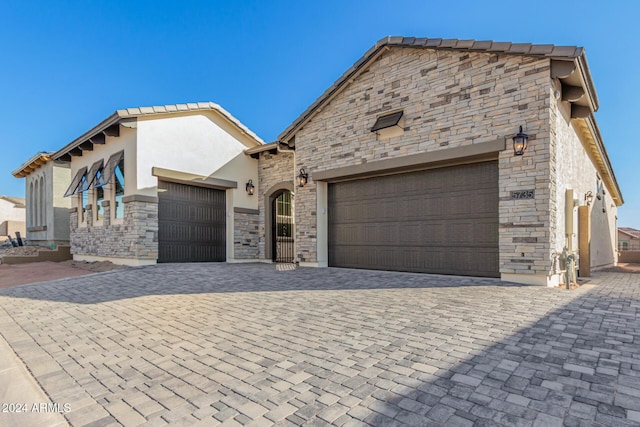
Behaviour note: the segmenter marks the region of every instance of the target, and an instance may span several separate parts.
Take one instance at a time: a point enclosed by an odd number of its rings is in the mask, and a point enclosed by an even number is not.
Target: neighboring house
[[[0,238],[5,239],[10,235],[14,238],[16,237],[16,232],[20,233],[22,237],[25,237],[25,199],[21,198],[5,196],[0,196]]]
[[[563,281],[559,254],[565,247],[580,254],[580,275],[589,275],[589,269],[616,264],[616,210],[624,202],[594,117],[599,104],[583,48],[462,40],[390,37],[380,40],[278,137],[278,141],[245,151],[259,162],[258,198],[260,225],[259,258],[266,260],[286,259],[278,250],[291,250],[302,266],[329,266],[498,277],[504,280],[553,286]],[[529,139],[525,150],[511,145],[523,141],[525,133]],[[298,186],[297,177],[307,183]]]
[[[70,212],[71,250],[75,259],[89,261],[106,260],[121,264],[140,265],[164,262],[228,261],[255,261],[258,257],[257,247],[258,209],[257,200],[245,191],[247,181],[257,182],[257,161],[245,155],[244,150],[261,145],[262,140],[217,104],[207,102],[119,110],[51,156],[55,161],[70,162],[71,176],[65,194],[73,202]]]
[[[630,250],[635,251],[640,251],[640,230],[632,228],[626,227],[618,227],[618,249],[622,251]]]
[[[69,216],[68,211],[71,206],[71,200],[62,197],[70,179],[70,172],[69,165],[52,162],[51,153],[40,152],[33,156],[11,173],[17,178],[25,178],[26,196],[26,236],[29,243],[48,247],[69,244]]]

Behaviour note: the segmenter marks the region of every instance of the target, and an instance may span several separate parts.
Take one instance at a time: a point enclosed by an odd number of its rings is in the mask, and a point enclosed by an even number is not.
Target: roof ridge
[[[513,54],[556,57],[556,56],[576,58],[583,54],[584,48],[579,46],[563,45],[508,42],[502,42],[490,40],[427,38],[421,38],[401,36],[387,36],[377,41],[375,45],[376,49],[388,45],[392,45],[397,46],[439,48],[443,49],[481,51],[489,51]]]

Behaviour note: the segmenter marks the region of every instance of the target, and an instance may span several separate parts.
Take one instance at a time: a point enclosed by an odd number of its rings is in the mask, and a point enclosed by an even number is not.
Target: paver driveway
[[[341,425],[535,425],[640,425],[640,275],[601,273],[580,289],[572,291],[506,284],[496,280],[340,269],[303,269],[279,271],[275,265],[165,264],[0,290],[0,332],[55,404],[70,406],[65,416],[71,425],[272,425],[330,424]]]

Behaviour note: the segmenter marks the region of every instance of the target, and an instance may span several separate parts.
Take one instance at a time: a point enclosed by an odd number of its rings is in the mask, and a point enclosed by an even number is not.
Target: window
[[[77,172],[74,178],[64,194],[64,197],[68,197],[78,193],[81,191],[82,186],[80,184],[84,178],[86,181],[87,167],[83,167]]]
[[[96,176],[94,188],[98,189],[106,186],[112,182],[113,184],[111,187],[112,200],[111,210],[113,213],[113,219],[124,218],[124,206],[123,201],[125,185],[124,156],[124,151],[121,151],[111,156],[100,173]]]
[[[124,152],[120,150],[120,152],[113,154],[109,159],[104,167],[100,176],[95,182],[95,187],[104,186],[108,184],[113,176],[116,168],[124,158]]]
[[[82,183],[78,191],[82,192],[86,191],[90,189],[92,184],[96,181],[97,176],[103,167],[103,160],[99,160],[92,165],[89,171],[86,176],[86,179]]]
[[[123,201],[125,184],[124,171],[124,158],[122,157],[119,161],[114,170],[114,185],[115,189],[114,193],[115,195],[114,200],[115,204],[114,213],[115,211],[114,218],[124,218],[124,206]]]
[[[102,202],[104,199],[104,189],[101,187],[95,187],[92,196],[92,201],[93,205],[92,208],[95,221],[101,221],[103,218],[103,211]],[[87,175],[87,180],[82,188],[88,190],[100,179],[103,169],[104,160],[99,160],[93,164]]]
[[[286,191],[279,196],[276,200],[276,236],[283,237],[293,237],[292,220],[291,192]]]
[[[102,221],[104,217],[104,209],[102,203],[104,200],[104,188],[101,186],[95,188],[94,193],[95,204],[94,202],[95,220],[97,221]],[[102,172],[102,167],[96,172],[96,180],[98,180]]]
[[[87,223],[86,213],[87,207],[92,202],[94,214],[92,219],[96,222],[104,219],[104,209],[102,205],[105,199],[105,195],[111,195],[111,209],[114,218],[124,218],[124,206],[123,201],[125,184],[124,171],[124,150],[111,155],[105,165],[104,159],[94,162],[88,171],[86,166],[78,170],[71,183],[65,193],[65,197],[78,194],[78,215],[80,223]],[[105,191],[106,185],[109,185],[109,191]],[[91,195],[88,194],[91,189]]]
[[[79,202],[78,217],[79,223],[83,223],[87,222],[86,212],[89,201],[89,196],[87,191],[83,191],[78,193]],[[78,185],[82,186],[86,185],[87,178],[86,174],[82,176],[80,181]]]

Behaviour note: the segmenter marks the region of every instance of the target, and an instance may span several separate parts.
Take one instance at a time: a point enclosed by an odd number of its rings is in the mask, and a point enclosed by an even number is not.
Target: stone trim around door
[[[279,182],[271,187],[265,192],[264,197],[265,220],[264,224],[265,244],[265,260],[272,260],[274,255],[272,245],[273,238],[272,225],[273,219],[272,204],[275,198],[273,196],[282,192],[283,191],[289,191],[293,194],[295,189],[293,182]]]

